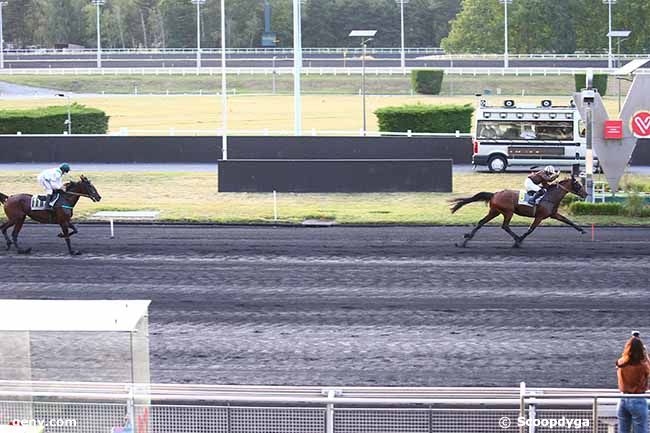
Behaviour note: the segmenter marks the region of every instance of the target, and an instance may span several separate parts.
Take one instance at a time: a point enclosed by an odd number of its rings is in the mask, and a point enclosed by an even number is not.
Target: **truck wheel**
[[[498,173],[505,172],[505,171],[507,167],[507,162],[506,160],[503,156],[497,155],[492,157],[488,160],[488,168],[490,172],[500,172]]]

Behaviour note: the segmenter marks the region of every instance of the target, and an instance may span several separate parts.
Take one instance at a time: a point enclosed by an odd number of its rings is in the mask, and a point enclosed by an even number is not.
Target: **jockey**
[[[68,163],[63,163],[58,167],[45,170],[38,175],[38,180],[40,184],[44,189],[47,195],[46,200],[48,207],[53,207],[58,197],[58,192],[63,186],[62,176],[70,171],[70,167]]]
[[[560,172],[556,171],[554,167],[549,165],[542,170],[530,174],[525,181],[525,187],[527,192],[536,192],[529,200],[528,203],[534,206],[537,199],[545,194],[549,184],[559,177]]]

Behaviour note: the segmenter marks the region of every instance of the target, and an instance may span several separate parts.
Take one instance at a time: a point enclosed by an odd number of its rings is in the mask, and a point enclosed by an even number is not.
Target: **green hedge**
[[[420,94],[437,95],[440,93],[444,75],[444,71],[440,70],[413,70],[411,73],[411,80],[412,88],[415,92]]]
[[[593,81],[593,87],[596,88],[601,96],[605,96],[607,92],[608,82],[609,75],[605,74],[594,74]],[[574,74],[576,92],[580,92],[584,88],[586,87],[586,74],[582,73]]]
[[[19,132],[26,134],[60,134],[67,130],[66,120],[68,111],[67,106],[54,106],[23,110],[0,110],[0,134],[15,134]],[[105,134],[108,130],[108,122],[109,118],[103,111],[74,103],[71,106],[72,134]]]
[[[408,130],[419,133],[453,133],[458,130],[462,133],[470,133],[472,115],[474,108],[470,105],[431,105],[419,104],[417,105],[407,105],[381,108],[375,111],[378,121],[380,131],[393,132],[407,132]]]
[[[620,203],[599,203],[579,202],[575,202],[570,205],[570,210],[573,215],[620,215],[624,214],[624,206]]]

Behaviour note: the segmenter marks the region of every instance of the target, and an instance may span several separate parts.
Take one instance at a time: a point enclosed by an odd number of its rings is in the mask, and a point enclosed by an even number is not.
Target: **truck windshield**
[[[534,140],[571,141],[574,139],[573,128],[573,122],[567,121],[539,121],[535,122],[529,121],[479,121],[477,127],[477,139]]]

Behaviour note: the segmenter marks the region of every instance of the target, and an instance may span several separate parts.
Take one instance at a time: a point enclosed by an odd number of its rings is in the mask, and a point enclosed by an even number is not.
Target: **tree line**
[[[108,0],[101,8],[101,26],[102,46],[116,48],[191,48],[196,46],[196,7],[188,0]],[[302,25],[303,47],[336,47],[357,46],[358,42],[347,37],[349,31],[356,29],[379,29],[374,45],[383,47],[400,46],[400,9],[395,0],[305,0],[302,5]],[[57,44],[74,44],[90,47],[96,46],[96,10],[89,0],[9,0],[5,10],[5,40],[17,49],[33,45],[50,48]],[[405,6],[406,46],[439,46],[441,39],[449,32],[449,23],[459,10],[461,0],[410,0]],[[264,26],[264,0],[226,0],[226,42],[228,47],[259,47]],[[292,47],[292,0],[269,0],[272,8],[272,31],[277,33],[278,47]],[[208,0],[201,8],[201,38],[203,47],[220,47],[220,0]]]
[[[514,53],[572,53],[576,51],[601,52],[607,47],[607,5],[600,0],[514,0],[509,6],[509,27],[510,51]],[[503,52],[504,20],[504,6],[497,0],[410,0],[405,6],[406,47],[427,47],[442,46],[450,53],[499,53]],[[189,0],[107,0],[101,8],[102,46],[114,48],[191,48],[196,46],[196,10]],[[302,34],[304,47],[353,47],[360,42],[346,37],[351,29],[377,29],[378,33],[371,45],[379,47],[400,47],[400,8],[397,0],[304,0],[302,7]],[[76,44],[88,47],[95,47],[96,11],[90,0],[9,0],[4,9],[4,33],[6,42],[18,49],[35,45],[49,48],[57,44]],[[264,25],[263,0],[226,0],[226,42],[228,47],[259,47]],[[647,52],[650,48],[650,33],[644,29],[650,19],[650,0],[619,0],[613,7],[613,28],[632,30],[631,37],[622,44],[622,52]],[[272,30],[277,33],[278,47],[292,47],[292,0],[269,0],[272,7]],[[220,47],[220,1],[207,0],[201,13],[202,47]]]
[[[608,5],[601,0],[513,0],[508,6],[509,40],[509,51],[515,53],[573,53],[577,51],[590,52],[603,52],[608,46]],[[452,21],[449,34],[442,42],[442,46],[449,52],[466,53],[502,53],[504,48],[504,5],[497,0],[463,0],[460,12]],[[612,30],[628,30],[632,32],[628,40],[622,41],[621,52],[643,53],[650,51],[650,34],[647,30],[647,24],[650,20],[650,0],[618,0],[612,7]],[[614,39],[614,53],[618,49]]]

